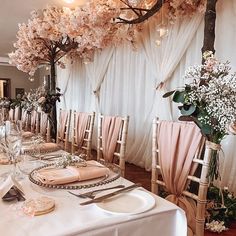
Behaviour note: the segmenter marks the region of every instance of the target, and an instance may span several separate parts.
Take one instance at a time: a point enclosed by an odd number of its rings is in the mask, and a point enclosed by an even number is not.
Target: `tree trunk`
[[[215,32],[216,14],[216,6],[217,0],[207,0],[207,2],[205,16],[204,20],[205,24],[204,29],[204,37],[202,50],[202,54],[206,51],[213,51],[211,52],[215,53],[214,45],[215,41]],[[202,63],[204,63],[204,59],[202,59]]]
[[[55,140],[56,140],[57,128],[57,119],[56,108],[56,104],[55,104],[52,110],[50,115],[51,115],[52,124],[51,125],[51,137]],[[56,90],[56,81],[55,64],[53,60],[50,64],[51,64],[51,69],[50,73],[51,71],[50,80],[50,91],[51,91],[55,92]]]

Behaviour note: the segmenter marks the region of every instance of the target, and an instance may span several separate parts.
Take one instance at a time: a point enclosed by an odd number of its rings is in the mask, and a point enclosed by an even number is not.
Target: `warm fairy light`
[[[73,3],[75,1],[73,0],[65,0],[63,1],[69,4]]]
[[[168,35],[168,29],[167,28],[163,26],[162,28],[161,26],[161,28],[157,30],[159,34],[160,38],[164,38],[163,37]]]
[[[31,76],[28,78],[30,82],[34,82],[35,78]]]
[[[160,46],[161,45],[161,41],[159,40],[157,40],[155,41],[157,46]]]

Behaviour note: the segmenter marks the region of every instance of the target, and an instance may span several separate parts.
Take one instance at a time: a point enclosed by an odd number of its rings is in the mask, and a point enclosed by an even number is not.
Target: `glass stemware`
[[[10,161],[13,165],[13,169],[11,173],[9,174],[12,174],[14,178],[19,180],[23,178],[22,177],[20,173],[17,169],[17,163],[20,157],[21,151],[21,146],[22,148],[21,141],[21,134],[19,131],[19,129],[16,124],[10,123],[9,121],[5,123],[5,125],[0,127],[0,146],[4,154],[5,152]]]

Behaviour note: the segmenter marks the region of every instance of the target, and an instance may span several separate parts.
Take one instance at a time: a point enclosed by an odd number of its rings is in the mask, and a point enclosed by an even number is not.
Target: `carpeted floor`
[[[144,188],[150,191],[151,187],[151,183],[150,185],[151,179],[151,172],[148,172],[143,169],[132,164],[126,163],[126,167],[125,176],[128,180],[138,183],[137,182],[141,183]],[[205,236],[214,236],[218,235],[223,236],[236,236],[236,222],[231,225],[229,230],[224,232],[220,234],[216,233],[212,233],[208,231],[205,232]]]

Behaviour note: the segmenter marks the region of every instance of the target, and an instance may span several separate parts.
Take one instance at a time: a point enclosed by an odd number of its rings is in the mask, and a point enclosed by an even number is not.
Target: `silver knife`
[[[116,191],[96,198],[85,202],[80,203],[80,205],[86,205],[94,203],[100,202],[106,199],[114,196],[119,194],[142,186],[140,183],[137,183],[129,186]]]

